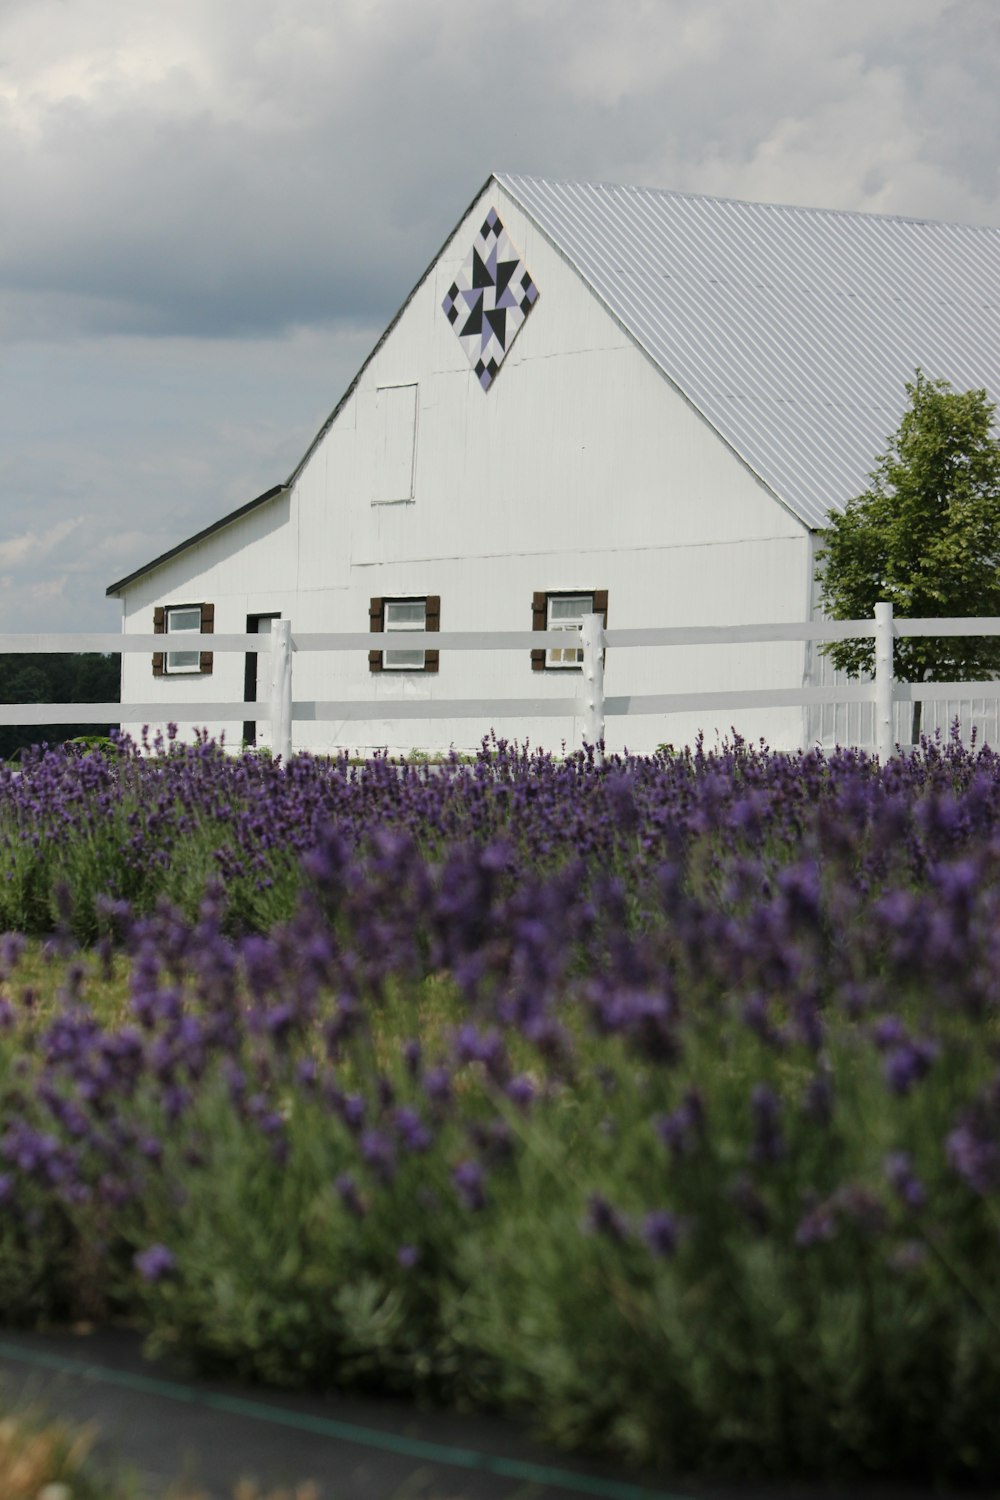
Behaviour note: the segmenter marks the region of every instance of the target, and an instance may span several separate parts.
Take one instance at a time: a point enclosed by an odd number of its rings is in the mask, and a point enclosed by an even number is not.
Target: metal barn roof
[[[957,389],[986,388],[993,400],[1000,398],[1000,231],[924,220],[751,203],[658,190],[497,174],[497,179],[662,371],[777,496],[810,527],[825,526],[830,512],[861,491],[907,405],[904,384],[919,366],[929,378],[945,377]]]

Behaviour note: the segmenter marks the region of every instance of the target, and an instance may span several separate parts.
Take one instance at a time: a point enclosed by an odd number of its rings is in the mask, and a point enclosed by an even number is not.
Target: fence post
[[[604,690],[604,661],[605,639],[602,614],[593,613],[583,617],[581,624],[581,643],[583,652],[584,724],[583,734],[585,742],[594,748],[595,764],[603,764],[602,746],[605,735]]]
[[[287,765],[291,755],[292,711],[292,658],[290,621],[286,619],[272,620],[270,637],[271,645],[271,747],[274,757],[280,756],[283,765]]]
[[[895,744],[893,730],[893,606],[891,602],[880,602],[875,604],[874,612],[876,629],[875,640],[875,728],[876,748],[880,764],[884,766],[893,755]]]

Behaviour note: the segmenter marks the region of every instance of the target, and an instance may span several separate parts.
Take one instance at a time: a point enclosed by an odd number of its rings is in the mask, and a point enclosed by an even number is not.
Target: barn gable
[[[1000,231],[924,220],[748,203],[652,189],[500,174],[491,177],[472,203],[477,204],[494,184],[512,201],[661,372],[778,501],[810,529],[821,528],[829,513],[860,492],[905,407],[904,385],[918,366],[961,389],[984,386],[995,400],[1000,396]],[[167,553],[168,558],[293,487],[413,300],[454,240],[454,229],[287,480]],[[156,559],[107,588],[113,596],[164,559]]]

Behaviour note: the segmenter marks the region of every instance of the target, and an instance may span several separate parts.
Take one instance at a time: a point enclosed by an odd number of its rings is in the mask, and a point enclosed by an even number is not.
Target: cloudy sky
[[[513,0],[18,0],[0,0],[0,630],[117,629],[119,603],[104,599],[107,584],[286,477],[416,279],[491,170],[627,182],[752,199],[1000,224],[1000,6],[993,0]]]

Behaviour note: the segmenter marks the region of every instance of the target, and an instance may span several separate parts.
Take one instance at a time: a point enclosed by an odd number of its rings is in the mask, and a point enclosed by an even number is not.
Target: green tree
[[[43,653],[45,654],[0,655],[0,703],[91,703],[120,701],[120,655]],[[57,744],[80,735],[100,733],[106,726],[79,724],[40,726],[0,726],[0,760],[10,759],[21,749],[35,743]]]
[[[914,382],[906,384],[909,406],[871,476],[871,487],[851,501],[821,534],[824,546],[817,556],[822,609],[834,619],[870,618],[877,602],[888,601],[900,617],[1000,616],[1000,444],[994,430],[996,408],[982,388],[956,393],[945,380],[928,380],[918,368]],[[894,642],[894,676],[908,683],[984,679],[1000,671],[1000,639],[993,637],[905,637]],[[874,641],[863,639],[826,644],[821,650],[852,678],[873,671]],[[920,741],[921,703],[913,703],[913,741]]]

